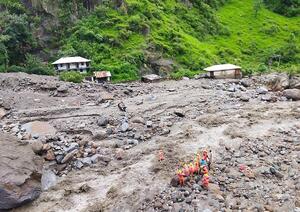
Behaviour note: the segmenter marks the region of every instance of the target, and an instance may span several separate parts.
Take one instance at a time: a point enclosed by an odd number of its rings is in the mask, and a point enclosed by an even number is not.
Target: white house
[[[209,76],[212,78],[241,78],[242,76],[241,67],[235,65],[229,64],[222,64],[220,65],[216,65],[208,67],[204,69],[205,71],[209,72]]]
[[[78,57],[65,57],[61,58],[53,63],[52,63],[57,71],[59,72],[66,71],[72,71],[70,70],[78,71],[85,74],[90,67],[90,62],[92,61],[85,58],[77,56]]]

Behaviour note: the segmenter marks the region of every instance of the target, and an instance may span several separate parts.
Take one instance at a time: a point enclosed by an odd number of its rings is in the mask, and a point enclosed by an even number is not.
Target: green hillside
[[[246,71],[266,71],[269,67],[265,66],[272,62],[272,68],[283,69],[299,63],[300,29],[300,17],[289,18],[274,13],[262,7],[256,16],[253,6],[253,1],[249,0],[245,1],[232,0],[219,8],[215,5],[209,5],[202,3],[190,7],[184,3],[173,0],[169,0],[158,3],[146,0],[138,1],[128,0],[126,5],[117,10],[107,7],[99,7],[94,14],[81,21],[79,25],[74,28],[70,37],[65,40],[64,48],[66,55],[70,54],[70,49],[77,54],[92,58],[94,67],[113,71],[116,80],[137,79],[140,67],[149,67],[149,60],[153,58],[163,58],[175,60],[175,69],[172,76],[177,77],[184,75],[190,76],[200,71],[206,66],[217,63],[233,63],[243,66]]]
[[[5,5],[2,9],[0,4],[1,19],[0,24],[5,25],[0,36],[0,52],[4,53],[0,58],[0,65],[9,62],[8,66],[14,65],[23,66],[28,70],[41,64],[36,56],[46,60],[52,61],[62,56],[80,55],[91,59],[94,70],[108,70],[112,72],[114,81],[137,80],[141,74],[153,72],[174,77],[191,76],[202,71],[204,67],[219,63],[233,63],[242,66],[246,73],[252,72],[274,70],[300,71],[300,18],[297,12],[299,4],[291,0],[286,1],[278,0],[265,0],[268,10],[261,0],[165,0],[161,1],[153,0],[89,1],[74,0],[70,1],[55,0],[50,6],[45,0],[35,0],[33,5],[39,5],[36,10],[23,5],[16,0],[12,1],[3,0]],[[294,6],[290,10],[281,9],[279,13],[286,13],[293,17],[289,17],[274,13],[270,9],[277,11],[281,4],[289,3]],[[271,9],[272,1],[281,3]],[[93,5],[93,10],[87,9],[86,4]],[[11,71],[22,70],[18,67],[12,67]],[[39,73],[44,73],[39,67]],[[43,30],[39,27],[43,24]]]

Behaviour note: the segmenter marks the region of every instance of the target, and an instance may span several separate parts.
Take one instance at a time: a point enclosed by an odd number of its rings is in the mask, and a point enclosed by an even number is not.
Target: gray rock
[[[74,164],[75,168],[80,169],[84,166],[82,162],[79,160],[77,160],[77,162],[76,160]]]
[[[42,141],[38,140],[37,140],[32,143],[31,144],[32,149],[35,154],[41,154],[43,150],[43,145]]]
[[[37,139],[41,136],[38,134],[33,134],[32,137],[33,139]]]
[[[93,139],[96,140],[102,140],[108,137],[107,132],[104,130],[98,130],[94,132],[93,135]]]
[[[289,87],[289,79],[288,75],[283,73],[284,74],[275,74],[277,73],[268,75],[267,84],[271,91],[281,91]]]
[[[127,121],[123,121],[120,127],[120,129],[122,132],[126,132],[129,128],[129,125]]]
[[[88,166],[92,164],[92,160],[91,157],[86,157],[81,159],[80,158],[80,162],[84,165],[88,165]]]
[[[290,85],[290,88],[295,89],[300,89],[300,76],[294,76],[290,79],[289,83],[290,83],[289,87]]]
[[[270,167],[270,172],[277,177],[281,179],[282,177],[283,179],[284,175],[276,169],[274,167]]]
[[[152,128],[152,123],[153,125],[152,121],[147,121],[146,124],[146,126],[150,128],[151,126]]]
[[[73,151],[69,153],[65,156],[61,162],[63,164],[68,162],[73,159],[74,155],[79,151],[77,150],[73,150]]]
[[[201,186],[199,184],[195,183],[194,185],[193,183],[192,189],[195,190],[199,190],[200,191],[201,190]]]
[[[240,98],[241,101],[245,102],[249,102],[250,98],[250,97],[246,95],[242,95]]]
[[[235,85],[231,85],[227,90],[227,91],[232,92],[236,92],[238,90],[236,86]]]
[[[138,117],[133,117],[131,120],[132,123],[144,124],[145,121],[143,117],[142,117],[136,116]]]
[[[71,143],[69,147],[65,147],[64,150],[64,151],[68,153],[74,150],[79,148],[79,144],[74,142],[75,143]]]
[[[130,138],[127,142],[128,145],[132,145],[135,146],[139,144],[139,141],[137,140],[131,139]]]
[[[93,155],[91,158],[91,159],[93,163],[98,163],[96,162],[102,161],[106,163],[109,163],[112,159],[108,156],[101,155],[99,154],[95,154],[97,155]]]
[[[247,88],[248,87],[252,86],[251,85],[250,80],[244,79],[243,79],[240,81],[241,85],[242,85]]]
[[[109,118],[105,116],[100,117],[97,121],[97,125],[100,126],[104,127],[108,125],[109,123]]]
[[[187,197],[186,199],[186,203],[189,204],[191,204],[192,200],[192,198],[191,197]]]
[[[296,101],[300,100],[300,89],[288,89],[284,91],[283,94],[286,98],[291,99],[295,101]]]
[[[262,102],[263,101],[267,101],[268,102],[272,101],[272,96],[268,94],[264,95],[261,97]]]
[[[57,155],[56,158],[57,163],[60,164],[64,158],[64,155],[60,154],[61,155]]]
[[[183,110],[178,109],[174,111],[174,114],[180,117],[185,117],[185,114]]]
[[[46,191],[52,187],[56,185],[57,181],[56,176],[54,172],[50,170],[43,170],[41,181],[41,186],[43,191]]]
[[[68,87],[67,85],[62,85],[58,87],[57,90],[58,92],[63,93],[67,93],[69,88]]]
[[[259,94],[267,94],[268,93],[268,89],[264,87],[260,87],[256,89],[256,92]]]
[[[156,82],[161,80],[162,78],[160,76],[153,74],[149,74],[151,75],[146,75],[142,77],[142,81],[146,83],[151,82]]]

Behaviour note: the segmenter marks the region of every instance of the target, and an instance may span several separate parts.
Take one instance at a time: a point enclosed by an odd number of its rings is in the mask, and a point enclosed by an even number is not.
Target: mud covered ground
[[[256,77],[240,80],[221,80],[199,79],[175,81],[165,81],[151,84],[133,83],[126,84],[102,85],[84,83],[79,85],[61,82],[51,77],[32,76],[24,74],[0,74],[0,81],[0,122],[1,131],[16,136],[23,145],[34,145],[38,142],[42,143],[42,148],[34,147],[37,154],[44,159],[44,168],[58,175],[55,185],[43,192],[38,199],[13,211],[176,211],[239,211],[300,211],[300,171],[300,101],[293,101],[286,98],[281,91],[267,91],[264,86],[268,76]],[[189,161],[198,150],[204,148],[211,149],[213,153],[213,163],[210,172],[211,182],[208,190],[204,190],[193,181],[182,188],[170,187],[170,182],[180,162]],[[161,148],[166,156],[163,162],[158,162],[158,152]],[[240,173],[240,165],[248,166],[250,173]],[[122,105],[126,107],[126,111],[119,110]]]

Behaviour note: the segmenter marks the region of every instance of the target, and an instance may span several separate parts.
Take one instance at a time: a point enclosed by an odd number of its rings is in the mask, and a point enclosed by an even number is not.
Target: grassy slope
[[[231,3],[225,6],[218,11],[218,17],[223,24],[228,27],[231,33],[230,37],[219,37],[210,39],[207,43],[215,45],[215,48],[227,48],[233,50],[237,58],[233,57],[230,62],[235,62],[241,65],[247,66],[252,65],[257,66],[265,62],[265,54],[284,45],[290,36],[291,32],[296,32],[300,33],[300,17],[288,18],[274,13],[266,9],[263,9],[259,12],[257,17],[254,18],[253,5],[251,0],[244,1],[232,0]],[[298,48],[300,45],[300,36],[296,37]],[[279,31],[272,33],[266,33],[272,30],[273,27]]]
[[[258,17],[254,17],[252,0],[232,0],[216,12],[219,20],[227,29],[230,35],[220,35],[220,29],[214,21],[213,12],[208,7],[208,18],[195,8],[189,8],[185,5],[175,0],[167,0],[154,3],[148,0],[127,0],[128,11],[109,9],[95,11],[94,15],[89,16],[83,20],[72,30],[72,34],[65,40],[64,49],[74,48],[81,55],[93,59],[93,66],[99,69],[106,69],[112,71],[115,81],[138,79],[138,70],[145,62],[145,50],[151,48],[153,53],[160,54],[164,57],[173,59],[186,70],[177,72],[172,76],[190,75],[202,69],[206,66],[217,63],[233,63],[249,68],[255,69],[265,63],[268,56],[284,45],[292,32],[300,32],[300,17],[294,18],[283,17],[265,9],[260,10]],[[138,29],[148,25],[151,34],[143,35]],[[297,45],[300,46],[300,36],[297,36]]]

